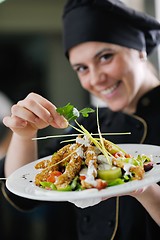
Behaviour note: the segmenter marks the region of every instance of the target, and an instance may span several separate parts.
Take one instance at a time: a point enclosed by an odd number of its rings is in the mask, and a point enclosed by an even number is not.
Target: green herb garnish
[[[59,113],[59,114],[64,116],[68,121],[75,120],[81,115],[84,117],[88,117],[90,112],[91,113],[95,112],[96,111],[91,108],[84,108],[81,110],[79,110],[69,103],[63,107],[60,107],[55,110]]]

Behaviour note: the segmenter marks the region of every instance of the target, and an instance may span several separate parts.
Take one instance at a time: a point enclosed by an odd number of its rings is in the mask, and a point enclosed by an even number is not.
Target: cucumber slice
[[[113,180],[117,178],[119,178],[123,175],[122,174],[121,168],[116,167],[108,170],[98,170],[98,177],[102,179],[103,180],[109,181],[108,182]]]

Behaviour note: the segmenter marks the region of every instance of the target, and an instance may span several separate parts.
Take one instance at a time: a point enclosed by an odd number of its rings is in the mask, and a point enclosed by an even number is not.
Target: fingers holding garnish
[[[4,125],[10,128],[11,130],[19,135],[24,138],[25,137],[29,138],[35,136],[36,132],[40,129],[46,128],[50,125],[54,127],[55,128],[65,128],[69,125],[68,124],[67,120],[56,111],[56,107],[51,102],[39,95],[35,93],[30,93],[25,99],[20,101],[16,104],[13,105],[11,109],[11,116],[8,116],[4,117],[3,121]]]
[[[68,123],[64,117],[59,115],[56,110],[56,107],[51,102],[39,95],[34,93],[30,93],[23,101],[20,101],[16,104],[29,111],[28,112],[28,113],[24,116],[28,118],[25,120],[35,123],[42,121],[43,121],[48,124],[51,125],[56,128],[66,128],[68,125]],[[21,113],[23,114],[22,110]],[[23,115],[22,118],[24,117]]]

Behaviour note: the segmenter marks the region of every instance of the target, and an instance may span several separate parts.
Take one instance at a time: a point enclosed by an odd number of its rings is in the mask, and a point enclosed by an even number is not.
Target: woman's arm
[[[37,143],[36,141],[32,141],[30,137],[30,139],[24,139],[15,133],[13,133],[11,141],[6,155],[4,169],[5,176],[7,177],[13,172],[17,169],[24,165],[37,159],[38,159],[37,153],[38,155],[37,147]]]

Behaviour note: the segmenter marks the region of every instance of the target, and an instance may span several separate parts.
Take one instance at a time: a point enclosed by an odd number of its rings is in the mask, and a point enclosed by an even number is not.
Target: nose
[[[91,69],[90,72],[90,84],[93,85],[100,85],[105,81],[106,77],[104,73],[95,68],[93,69]]]

